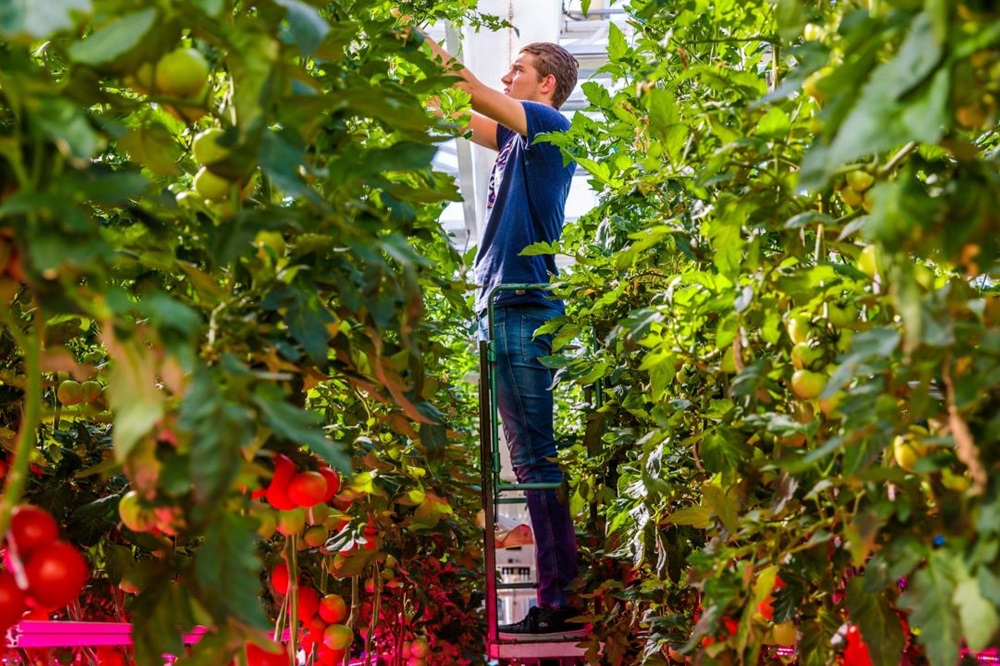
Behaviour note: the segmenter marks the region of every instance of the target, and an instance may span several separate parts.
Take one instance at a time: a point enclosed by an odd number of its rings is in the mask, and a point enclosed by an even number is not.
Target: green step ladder
[[[560,666],[573,666],[584,663],[585,648],[577,647],[580,638],[560,640],[508,640],[500,638],[498,628],[498,591],[503,590],[537,589],[537,582],[498,582],[497,577],[496,536],[495,530],[499,507],[504,504],[522,504],[527,500],[522,496],[508,496],[526,490],[559,488],[559,483],[509,483],[501,480],[501,457],[499,449],[499,424],[497,403],[496,352],[493,334],[495,327],[494,296],[501,291],[547,289],[550,285],[538,284],[508,284],[499,286],[490,294],[487,312],[489,340],[479,342],[480,367],[479,380],[480,461],[482,502],[485,519],[485,595],[487,630],[487,657],[502,664],[522,664],[529,666],[556,664]]]

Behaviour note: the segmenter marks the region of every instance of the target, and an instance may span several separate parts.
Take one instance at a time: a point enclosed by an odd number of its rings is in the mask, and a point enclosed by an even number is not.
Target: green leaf
[[[141,43],[156,23],[159,13],[155,8],[150,7],[123,16],[103,26],[84,39],[73,43],[68,50],[71,59],[77,62],[93,66],[98,66],[115,61],[116,59]]]
[[[218,390],[222,379],[220,372],[203,369],[195,374],[182,403],[178,427],[192,434],[188,474],[197,503],[211,505],[222,497],[239,471],[241,447],[249,442],[252,435],[252,425],[244,409],[237,405],[228,404]]]
[[[0,4],[0,34],[4,39],[25,42],[44,39],[57,32],[72,30],[77,25],[80,17],[92,13],[92,5],[90,0],[47,0],[43,2],[36,0],[7,0]]]
[[[779,34],[782,40],[786,42],[790,42],[799,36],[806,21],[805,11],[802,3],[798,0],[778,0],[775,14],[776,16]]]
[[[871,154],[899,147],[909,141],[936,143],[949,119],[948,110],[951,81],[951,68],[939,66],[942,50],[935,40],[926,14],[914,21],[911,31],[896,57],[876,69],[829,145],[816,142],[804,158],[799,185],[807,190],[822,187],[836,167]]]
[[[945,550],[932,551],[924,567],[916,571],[908,580],[907,588],[899,602],[900,607],[911,611],[910,624],[921,631],[917,640],[925,647],[927,656],[932,666],[952,666],[957,662],[962,639],[962,629],[958,612],[953,603],[956,576],[960,564],[955,556]]]
[[[961,619],[962,633],[971,651],[980,651],[990,647],[991,643],[1000,631],[1000,616],[994,601],[990,600],[984,593],[981,583],[987,580],[983,577],[974,578],[964,566],[962,565],[952,599]],[[981,571],[989,571],[984,566]]]
[[[791,126],[791,121],[787,114],[781,109],[773,105],[759,122],[756,128],[756,134],[765,139],[775,140],[776,139],[783,139],[787,136]]]
[[[30,121],[44,133],[64,153],[80,159],[91,159],[102,149],[103,140],[91,125],[87,116],[81,108],[69,100],[60,98],[39,99],[38,106],[29,116]]]
[[[183,634],[193,629],[196,624],[191,595],[175,579],[173,571],[162,564],[147,565],[140,582],[141,592],[131,606],[133,626],[132,637],[135,647],[135,659],[137,666],[162,666],[164,654],[183,654]]]
[[[172,176],[181,174],[181,170],[178,163],[184,154],[171,132],[163,124],[156,122],[152,122],[131,129],[128,133],[117,141],[117,147],[126,152],[132,161],[145,167],[156,174]]]
[[[727,530],[734,537],[739,531],[739,521],[738,514],[739,508],[737,499],[711,483],[704,483],[702,489],[704,500]]]
[[[675,511],[665,518],[665,522],[677,525],[689,525],[701,529],[707,529],[712,526],[712,519],[713,511],[710,507],[698,506],[696,507],[686,507]]]
[[[289,24],[291,34],[303,55],[310,55],[316,50],[330,31],[330,26],[320,15],[317,9],[299,0],[273,0],[279,5],[286,9],[286,18]]]
[[[281,284],[268,294],[261,305],[267,310],[283,311],[286,323],[293,338],[302,345],[306,352],[315,363],[322,364],[326,362],[328,351],[328,333],[325,325],[333,321],[333,317],[319,301],[316,294],[304,288]]]
[[[320,428],[322,419],[318,414],[304,410],[275,397],[266,395],[264,388],[259,388],[254,397],[255,404],[259,407],[267,425],[282,437],[290,441],[307,446],[323,459],[345,473],[350,473],[352,469],[350,461],[341,445],[334,443],[325,436]]]
[[[158,369],[155,351],[148,349],[133,339],[119,340],[109,333],[103,340],[112,360],[108,387],[109,405],[115,416],[114,441],[116,459],[122,463],[128,458],[136,444],[159,422],[163,415],[163,395],[158,387]],[[112,323],[104,329],[109,332],[115,330]]]
[[[619,60],[628,52],[628,45],[624,34],[620,28],[612,21],[609,25],[609,29],[607,41],[607,49],[610,60],[615,61]]]
[[[701,441],[700,455],[706,470],[713,473],[717,472],[734,471],[746,460],[749,454],[749,450],[743,438],[726,428],[721,428],[703,437]]]
[[[194,572],[199,585],[203,604],[213,617],[223,621],[230,618],[262,629],[268,625],[268,619],[258,598],[261,592],[260,576],[261,564],[255,554],[256,522],[253,518],[220,511],[219,518],[212,523],[212,528],[206,532],[203,544],[195,556]]]
[[[873,663],[884,664],[897,664],[905,646],[905,639],[899,619],[887,600],[884,593],[871,594],[865,590],[866,579],[864,573],[854,576],[848,583],[846,603],[851,621],[859,626],[863,640],[868,646]]]

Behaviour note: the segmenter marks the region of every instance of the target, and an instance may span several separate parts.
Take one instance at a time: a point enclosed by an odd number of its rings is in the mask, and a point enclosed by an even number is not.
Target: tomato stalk
[[[0,502],[0,535],[5,534],[9,527],[12,510],[24,494],[31,455],[36,443],[36,434],[40,419],[42,386],[40,361],[41,353],[41,342],[44,324],[38,311],[35,314],[34,333],[27,334],[21,331],[18,322],[7,309],[0,309],[0,322],[8,329],[18,346],[24,350],[24,358],[26,382],[24,407],[13,459]]]

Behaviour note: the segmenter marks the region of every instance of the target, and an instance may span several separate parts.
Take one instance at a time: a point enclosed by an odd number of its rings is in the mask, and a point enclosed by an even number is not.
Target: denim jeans
[[[497,389],[496,398],[500,418],[516,478],[520,483],[561,483],[563,475],[555,460],[556,448],[553,427],[553,373],[537,359],[551,354],[551,334],[534,337],[535,330],[557,314],[553,309],[535,306],[497,307],[494,312]],[[568,505],[559,500],[556,489],[526,491],[527,506],[534,533],[539,605],[560,609],[568,605],[568,586],[578,574],[576,538]],[[485,313],[479,320],[480,339],[488,339],[488,320]]]

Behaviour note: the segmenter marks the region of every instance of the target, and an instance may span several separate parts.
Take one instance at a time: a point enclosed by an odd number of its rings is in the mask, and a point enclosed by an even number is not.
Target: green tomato
[[[789,317],[786,323],[786,327],[789,337],[794,344],[805,343],[810,339],[812,330],[811,323],[811,317],[805,313],[799,313]]]
[[[199,133],[192,141],[192,153],[195,160],[202,165],[208,165],[223,160],[229,155],[230,151],[228,147],[223,146],[218,143],[218,139],[226,133],[221,128],[209,128]]]
[[[168,95],[183,98],[191,97],[204,88],[208,81],[210,70],[208,62],[200,52],[193,48],[179,48],[166,54],[158,61],[155,71],[155,82],[158,90]]]
[[[879,275],[879,271],[878,266],[880,262],[879,252],[876,245],[871,244],[864,247],[858,257],[857,262],[858,269],[863,273],[874,279]]]
[[[806,400],[816,399],[822,393],[827,381],[825,374],[805,369],[799,369],[792,374],[791,385],[792,391],[796,397]]]
[[[215,174],[207,169],[207,167],[201,167],[194,177],[194,187],[200,196],[208,200],[219,200],[227,198],[231,190],[231,182],[224,178]]]

